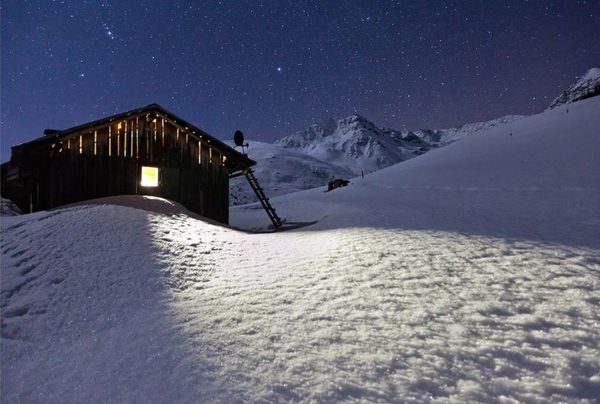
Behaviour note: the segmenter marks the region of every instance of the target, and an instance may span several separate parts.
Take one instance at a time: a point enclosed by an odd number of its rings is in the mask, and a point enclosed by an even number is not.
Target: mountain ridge
[[[523,115],[508,115],[491,120],[464,124],[452,128],[442,129],[423,129],[412,131],[401,131],[377,125],[362,115],[356,113],[344,118],[329,117],[306,128],[284,137],[271,144],[250,141],[249,156],[259,163],[254,168],[257,177],[269,197],[279,196],[288,193],[321,186],[325,187],[328,181],[334,178],[350,178],[368,174],[424,154],[433,149],[445,146],[466,137],[494,127],[508,124],[527,117]],[[566,91],[554,100],[547,110],[600,94],[600,68],[591,68]],[[255,196],[243,177],[231,180],[230,205],[238,205],[256,201]]]
[[[555,108],[559,106],[571,103],[588,98],[600,95],[600,68],[592,68],[577,80],[578,81],[565,91],[551,103],[547,110]]]
[[[478,132],[492,127],[509,123],[525,116],[511,115],[488,121],[464,124],[457,127],[446,129],[424,129],[416,131],[399,131],[391,128],[380,127],[358,113],[345,118],[328,118],[305,129],[280,139],[272,144],[249,140],[248,156],[259,163],[253,168],[267,196],[273,197],[306,189],[326,186],[328,181],[334,178],[350,178],[365,175],[419,156],[433,149],[447,145]],[[230,205],[238,205],[255,202],[256,198],[243,176],[231,179],[230,192]]]

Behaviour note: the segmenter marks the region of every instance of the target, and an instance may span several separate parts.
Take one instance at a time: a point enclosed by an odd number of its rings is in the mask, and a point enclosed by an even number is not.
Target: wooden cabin
[[[1,170],[2,196],[11,200],[24,212],[34,212],[85,200],[116,195],[138,194],[158,196],[181,203],[189,210],[227,225],[229,216],[229,178],[242,173],[257,163],[244,155],[156,104],[152,104],[145,107],[129,111],[64,130],[46,130],[43,137],[13,147],[10,162],[3,164]]]

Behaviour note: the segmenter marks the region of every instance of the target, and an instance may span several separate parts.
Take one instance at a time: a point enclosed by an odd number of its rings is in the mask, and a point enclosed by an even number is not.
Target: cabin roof
[[[105,125],[125,119],[130,116],[153,112],[162,117],[180,126],[185,128],[193,135],[210,143],[212,147],[216,148],[230,159],[248,167],[255,165],[256,162],[225,143],[185,120],[168,111],[158,104],[154,103],[143,107],[134,109],[121,113],[62,130],[47,129],[44,136],[13,146],[12,149],[23,149],[40,144],[51,143],[87,129]]]

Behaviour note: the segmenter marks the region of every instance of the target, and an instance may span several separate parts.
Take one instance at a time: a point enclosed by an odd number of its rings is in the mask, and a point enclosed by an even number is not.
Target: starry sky
[[[158,0],[146,1],[114,0],[1,0],[1,161],[9,160],[11,146],[42,136],[44,128],[64,129],[155,102],[224,141],[231,139],[235,130],[243,130],[247,139],[271,142],[329,117],[345,117],[357,112],[380,126],[409,130],[443,128],[515,114],[530,114],[543,111],[551,101],[592,67],[600,67],[600,0],[394,0],[297,0],[291,1],[229,0]]]

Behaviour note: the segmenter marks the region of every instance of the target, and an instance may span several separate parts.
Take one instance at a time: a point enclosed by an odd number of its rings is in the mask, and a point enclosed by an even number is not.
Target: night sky
[[[42,136],[44,128],[63,129],[155,102],[222,140],[229,140],[238,128],[250,139],[270,142],[330,117],[345,117],[357,112],[379,125],[398,129],[443,128],[515,114],[530,114],[543,111],[550,102],[590,68],[600,66],[600,1],[554,0],[460,0],[343,1],[323,0],[266,1],[106,0],[6,0],[2,2],[1,130],[2,162],[9,160],[10,146]]]

